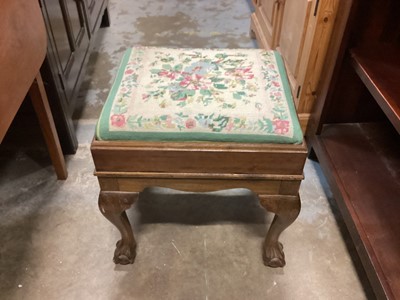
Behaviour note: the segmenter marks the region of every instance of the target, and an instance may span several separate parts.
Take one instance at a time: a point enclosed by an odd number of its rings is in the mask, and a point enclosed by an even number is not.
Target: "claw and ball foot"
[[[131,226],[125,211],[132,206],[138,197],[138,193],[116,192],[100,192],[99,199],[99,207],[101,212],[111,223],[115,225],[120,232],[122,238],[117,242],[113,260],[117,264],[132,264],[136,256],[136,243]]]
[[[300,211],[300,200],[298,196],[268,196],[260,195],[259,197],[261,205],[267,210],[276,214],[266,236],[263,246],[263,260],[265,265],[271,267],[284,267],[286,263],[285,260],[285,256],[283,250],[283,246],[278,240],[281,233],[291,224],[292,224],[297,217]]]

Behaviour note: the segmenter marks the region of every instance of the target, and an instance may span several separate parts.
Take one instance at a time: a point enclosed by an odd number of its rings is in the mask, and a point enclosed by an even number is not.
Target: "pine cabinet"
[[[257,0],[255,4],[255,10],[251,18],[251,30],[261,48],[275,49],[281,53],[285,63],[292,92],[296,105],[303,131],[305,132],[315,100],[315,95],[318,88],[319,79],[325,58],[336,16],[339,0]]]
[[[263,48],[275,48],[278,43],[279,34],[284,7],[285,1],[283,0],[257,0],[253,2],[256,8],[253,15],[253,19],[258,29],[258,35],[259,41]]]

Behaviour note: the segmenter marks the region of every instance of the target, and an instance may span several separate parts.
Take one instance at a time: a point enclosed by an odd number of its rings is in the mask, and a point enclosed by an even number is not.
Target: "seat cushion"
[[[284,143],[297,144],[302,143],[303,137],[295,109],[282,59],[277,52],[258,49],[183,49],[137,47],[126,51],[115,80],[103,109],[96,128],[96,139],[101,140],[205,141],[257,143]]]

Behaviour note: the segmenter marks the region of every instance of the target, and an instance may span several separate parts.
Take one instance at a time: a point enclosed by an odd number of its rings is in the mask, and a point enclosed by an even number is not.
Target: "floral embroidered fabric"
[[[281,57],[277,52],[256,49],[188,49],[152,48],[141,47],[130,49],[125,53],[115,81],[100,117],[96,130],[97,140],[141,140],[176,141],[215,141],[277,143],[301,143],[303,137],[297,117]]]

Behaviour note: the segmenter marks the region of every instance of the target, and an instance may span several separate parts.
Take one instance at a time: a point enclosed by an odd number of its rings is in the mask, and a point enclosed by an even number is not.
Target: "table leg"
[[[58,178],[62,180],[66,179],[68,175],[63,154],[61,148],[57,132],[55,126],[50,107],[43,83],[40,73],[39,72],[35,79],[30,88],[29,93],[30,96],[42,130],[53,165]]]

